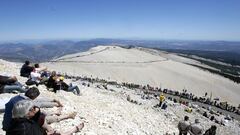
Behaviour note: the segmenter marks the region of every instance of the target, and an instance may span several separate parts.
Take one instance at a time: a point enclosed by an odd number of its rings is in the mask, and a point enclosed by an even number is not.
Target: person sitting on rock
[[[29,80],[27,80],[26,84],[29,85],[34,85],[34,83],[37,87],[39,84],[45,84],[43,83],[47,82],[48,79],[46,78],[41,77],[41,74],[37,72],[35,68],[33,68],[32,72],[31,72]]]
[[[48,89],[49,88],[53,88],[53,90],[56,94],[56,90],[59,89],[57,85],[58,80],[57,82],[58,77],[56,73],[56,71],[52,71],[52,72],[48,80],[46,85]]]
[[[209,118],[208,113],[205,111],[203,114],[204,117]]]
[[[29,78],[27,77],[29,77],[31,72],[33,68],[34,67],[30,66],[30,62],[29,61],[25,61],[25,63],[21,68],[20,72],[20,76],[25,77]]]
[[[188,107],[184,109],[186,110],[185,111],[189,113],[192,113],[193,110],[192,107]]]
[[[23,89],[23,85],[20,83],[18,81],[16,77],[17,76],[8,77],[10,76],[4,76],[0,75],[0,93],[10,93],[15,91],[13,90],[19,91],[17,92],[23,93],[27,91],[24,87]]]
[[[211,117],[210,115],[210,120],[213,121],[215,120],[215,118],[213,114]]]
[[[184,120],[183,120],[178,123],[179,135],[187,135],[189,128],[190,124],[188,115],[187,117],[186,115],[184,118]]]
[[[60,90],[64,90],[70,92],[72,92],[77,95],[80,95],[80,91],[77,85],[73,86],[72,86],[71,82],[70,85],[66,84],[63,80],[64,80],[64,77],[59,77],[59,80],[58,85],[60,86],[59,89]]]
[[[167,108],[167,102],[165,100],[162,104],[161,109],[166,110]]]
[[[36,71],[37,72],[42,75],[40,76],[43,77],[49,77],[49,72],[48,72],[46,67],[40,67],[40,65],[39,64],[35,64],[34,67]]]

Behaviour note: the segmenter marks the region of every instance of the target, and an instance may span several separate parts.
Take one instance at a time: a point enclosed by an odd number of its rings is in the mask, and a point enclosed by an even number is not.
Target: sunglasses
[[[36,106],[34,106],[28,110],[31,112],[34,111],[34,110],[39,107]]]

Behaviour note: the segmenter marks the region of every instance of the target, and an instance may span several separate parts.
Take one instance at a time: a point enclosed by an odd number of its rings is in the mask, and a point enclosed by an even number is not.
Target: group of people
[[[189,133],[191,135],[216,135],[216,133],[217,127],[214,125],[212,125],[209,129],[205,131],[205,132],[204,134],[203,128],[200,123],[199,119],[195,119],[195,122],[194,123],[190,123],[189,121],[189,117],[187,115],[186,117],[185,115],[184,120],[180,121],[178,124],[179,135],[187,135]]]
[[[100,83],[104,83],[114,85],[126,87],[132,89],[138,89],[154,92],[160,92],[168,94],[182,98],[188,99],[190,100],[199,102],[213,106],[215,106],[224,110],[235,113],[239,115],[240,115],[240,103],[238,107],[234,106],[231,105],[226,102],[221,102],[220,103],[219,98],[214,98],[213,100],[207,97],[207,92],[203,97],[199,97],[193,94],[188,92],[187,89],[183,89],[182,92],[178,91],[179,90],[166,89],[162,89],[157,87],[153,87],[149,85],[144,86],[137,84],[132,83],[124,82],[120,84],[118,82],[114,81],[110,81],[103,79],[89,77],[73,76],[65,74],[64,76],[67,78],[87,81],[91,83],[96,82]]]
[[[122,85],[129,88],[133,88],[145,90],[155,92],[161,92],[175,96],[179,96],[177,97],[184,98],[190,100],[199,102],[213,106],[217,107],[230,112],[236,113],[236,114],[240,115],[240,103],[238,107],[229,104],[229,103],[225,102],[221,102],[220,103],[219,98],[210,99],[212,98],[206,96],[208,96],[208,93],[204,93],[206,94],[202,97],[199,97],[193,94],[194,93],[190,93],[185,89],[183,89],[182,92],[178,91],[179,90],[166,89],[162,89],[157,87],[153,87],[149,85],[144,86],[132,83],[122,83]]]
[[[27,77],[28,79],[26,83],[26,85],[30,86],[31,85],[35,85],[37,86],[43,84],[49,89],[53,89],[53,90],[56,94],[57,90],[64,90],[70,92],[72,92],[77,95],[80,95],[80,91],[78,87],[79,86],[73,86],[70,82],[69,86],[65,81],[64,83],[64,77],[61,75],[56,74],[56,71],[51,71],[53,72],[48,71],[46,67],[41,68],[39,64],[35,64],[34,66],[31,66],[29,61],[25,61],[25,63],[22,67],[20,71],[20,75],[23,77]]]
[[[41,68],[38,63],[31,67],[29,60],[25,62],[20,71],[20,76],[28,78],[26,85],[21,84],[18,80],[16,76],[0,75],[0,93],[20,93],[20,94],[10,99],[5,105],[3,123],[2,121],[3,129],[7,135],[70,135],[79,131],[84,127],[83,122],[75,126],[67,131],[63,132],[57,131],[49,125],[49,124],[63,120],[68,118],[74,119],[77,113],[73,112],[68,114],[62,114],[61,111],[63,106],[58,100],[45,98],[39,98],[40,93],[37,87],[31,86],[32,85],[39,85],[44,84],[50,89],[51,87],[55,93],[58,90],[64,90],[70,92],[72,92],[77,95],[80,95],[80,91],[78,87],[71,84],[69,85],[64,82],[64,77],[57,75],[55,71],[50,73],[46,68]],[[58,107],[57,111],[53,112],[45,108],[51,108],[53,107]],[[44,110],[40,109],[44,107]]]
[[[183,92],[182,93],[177,91],[165,89],[163,90],[156,88],[151,87],[150,85],[144,86],[138,85],[131,83],[132,84],[126,83],[119,84],[117,83],[112,83],[111,81],[111,84],[119,86],[124,86],[133,88],[137,88],[144,89],[149,91],[150,90],[161,92],[163,94],[160,94],[159,99],[159,104],[156,105],[156,107],[159,107],[163,109],[167,107],[164,94],[166,93],[167,94],[178,96],[189,99],[194,100],[196,96],[191,93],[187,93],[187,90],[183,90]],[[192,135],[216,135],[217,128],[216,125],[213,125],[208,129],[204,132],[199,120],[200,119],[196,119],[194,123],[191,124],[189,121],[189,117],[186,116],[183,121],[180,121],[178,125],[179,133],[180,135],[184,134],[183,135],[189,134]],[[108,81],[103,79],[97,79],[99,78],[94,79],[94,78],[75,76],[71,76],[65,75],[66,78],[70,78],[72,79],[89,81],[90,83],[99,82],[103,82],[108,85]],[[129,95],[128,94],[127,99],[129,101],[134,101],[132,100],[131,100]],[[202,101],[206,101],[204,99],[200,98],[196,100]],[[192,112],[192,108],[191,108],[186,111],[191,112]],[[214,119],[214,117],[210,117],[210,120]],[[205,98],[207,95],[208,94],[205,94]]]
[[[0,94],[3,93],[22,93],[26,92],[29,87],[30,86],[35,85],[37,86],[43,84],[48,88],[46,89],[53,89],[53,90],[56,94],[57,90],[63,90],[68,92],[72,92],[77,95],[80,95],[80,90],[77,85],[73,86],[71,82],[69,85],[65,82],[64,83],[64,78],[62,75],[58,74],[56,74],[56,71],[51,71],[53,72],[48,71],[47,68],[41,68],[38,63],[33,66],[31,66],[29,61],[25,61],[25,63],[21,68],[20,72],[20,76],[28,78],[28,79],[24,85],[19,82],[16,76],[2,75],[0,75]]]
[[[162,89],[158,89],[158,91],[169,94],[175,96],[179,96],[177,97],[183,98],[194,101],[194,102],[198,102],[206,104],[212,106],[216,106],[214,107],[220,108],[227,111],[235,113],[239,115],[240,115],[240,106],[238,107],[233,106],[229,104],[226,102],[221,102],[220,103],[219,98],[214,98],[214,100],[210,99],[212,98],[207,97],[207,94],[209,93],[205,93],[205,95],[201,97],[198,97],[191,93],[188,93],[186,89],[183,89],[183,92],[176,91],[174,90],[166,89],[160,90]]]
[[[6,131],[6,135],[47,135],[45,134],[52,135],[70,135],[79,131],[84,127],[84,123],[81,123],[72,128],[67,131],[63,132],[57,131],[48,124],[50,124],[56,122],[58,122],[65,119],[70,119],[68,118],[74,119],[76,115],[76,112],[71,113],[63,115],[61,112],[63,106],[58,100],[45,98],[44,97],[40,98],[38,97],[40,94],[39,90],[35,87],[30,87],[24,94],[20,94],[10,99],[8,103],[5,104],[5,111],[3,120],[2,124],[3,126],[3,130]],[[42,111],[41,108],[51,108],[53,107],[58,107],[58,110],[56,112],[50,111],[44,110],[46,111]]]

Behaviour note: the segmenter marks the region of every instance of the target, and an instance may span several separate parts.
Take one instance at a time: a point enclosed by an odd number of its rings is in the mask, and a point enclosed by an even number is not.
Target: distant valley
[[[117,45],[126,48],[142,47],[155,49],[165,51],[171,53],[175,53],[184,57],[190,58],[199,62],[213,68],[207,68],[202,66],[196,65],[191,65],[205,70],[206,70],[212,73],[221,75],[235,82],[240,83],[240,42],[218,41],[195,41],[173,40],[133,40],[111,39],[104,39],[95,39],[83,41],[60,40],[56,41],[51,41],[39,43],[4,43],[0,44],[0,58],[10,61],[21,62],[28,60],[35,62],[47,62],[65,55],[74,53],[83,52],[88,50],[93,47],[100,45]]]
[[[193,41],[171,40],[132,40],[110,39],[91,39],[93,40],[79,41],[63,40],[55,41],[51,41],[39,43],[33,44],[35,43],[0,43],[0,58],[11,61],[24,61],[27,59],[33,61],[43,62],[68,54],[85,51],[89,50],[89,49],[98,45],[113,45],[111,44],[129,47],[139,46],[143,47],[159,49],[172,52],[189,54],[193,55],[197,55],[201,57],[205,57],[235,65],[240,65],[240,42],[215,41]]]

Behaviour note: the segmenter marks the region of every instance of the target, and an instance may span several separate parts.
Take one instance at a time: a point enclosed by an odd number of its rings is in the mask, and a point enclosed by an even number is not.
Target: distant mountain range
[[[232,54],[238,59],[240,56],[240,42],[218,41],[195,41],[173,40],[135,40],[113,39],[106,39],[100,38],[102,39],[95,39],[83,41],[59,40],[52,41],[48,41],[43,43],[32,44],[26,43],[4,43],[0,44],[0,58],[11,61],[21,61],[29,60],[37,62],[42,62],[51,60],[51,59],[59,57],[67,54],[85,51],[89,49],[98,45],[107,45],[116,44],[122,46],[140,46],[144,47],[161,49],[174,51],[172,50],[177,50],[177,52],[183,52],[187,50],[189,51],[193,50],[198,52],[201,51],[205,51],[209,53],[214,52],[214,55],[218,54],[218,52]],[[240,64],[240,59],[239,62]]]
[[[22,61],[29,60],[37,62],[41,62],[50,60],[57,57],[65,55],[71,53],[75,53],[81,51],[85,51],[92,47],[97,45],[91,42],[85,41],[80,42],[64,41],[51,41],[53,42],[48,42],[40,44],[36,44],[12,43],[8,43],[0,44],[0,58],[12,61]]]

